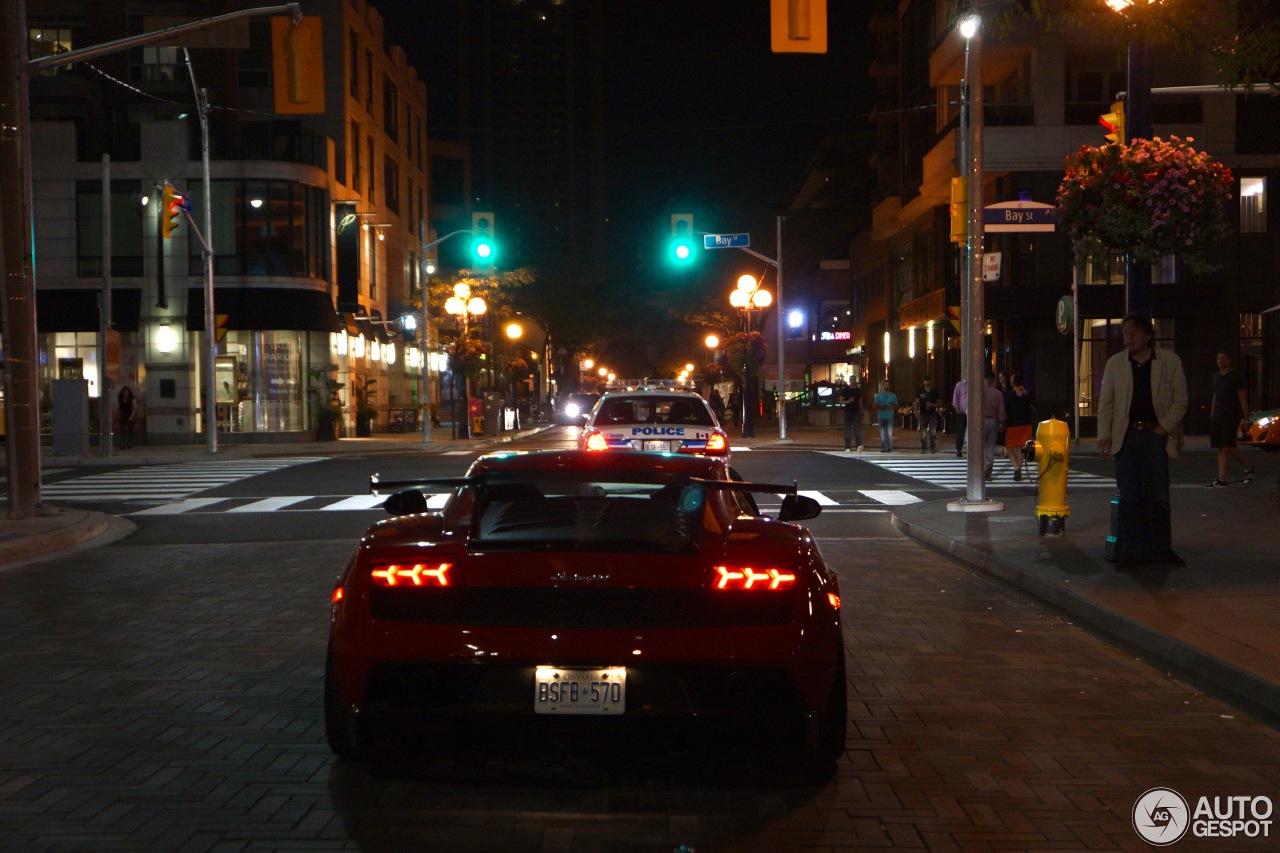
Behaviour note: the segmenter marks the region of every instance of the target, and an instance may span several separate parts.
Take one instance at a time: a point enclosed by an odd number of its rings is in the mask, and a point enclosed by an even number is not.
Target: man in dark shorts
[[[1209,434],[1211,447],[1217,449],[1217,477],[1206,486],[1212,488],[1226,487],[1228,458],[1234,458],[1244,469],[1242,483],[1247,484],[1254,478],[1255,469],[1249,465],[1243,453],[1237,446],[1237,435],[1241,422],[1249,413],[1246,382],[1242,374],[1232,369],[1232,358],[1224,352],[1218,352],[1216,359],[1218,372],[1213,375]]]

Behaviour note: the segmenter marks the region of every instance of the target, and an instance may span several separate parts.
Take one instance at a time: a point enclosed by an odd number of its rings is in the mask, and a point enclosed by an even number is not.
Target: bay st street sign
[[[1054,205],[1027,201],[1011,201],[989,205],[984,208],[984,231],[989,232],[1054,232],[1056,225],[1056,209]]]
[[[737,234],[704,234],[704,249],[739,248],[745,248],[750,246],[749,233],[739,233]]]

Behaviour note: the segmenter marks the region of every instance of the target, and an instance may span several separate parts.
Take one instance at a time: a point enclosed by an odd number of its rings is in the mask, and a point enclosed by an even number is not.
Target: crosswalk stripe
[[[818,451],[824,454],[849,459],[856,459],[892,472],[948,489],[964,489],[967,484],[967,459],[950,455],[892,454],[850,454],[839,451]],[[1021,482],[1012,480],[1013,465],[1009,458],[997,458],[993,466],[993,477],[987,484],[1008,488],[1024,488],[1032,491],[1037,487],[1033,475],[1036,470],[1034,463],[1023,468],[1028,476]],[[1068,488],[1115,488],[1115,479],[1069,469]]]
[[[138,511],[126,514],[135,515],[169,515],[186,513],[207,506],[223,502],[226,498],[189,498],[178,502],[166,504],[161,506]]]
[[[306,496],[278,496],[263,499],[247,504],[230,508],[227,512],[239,513],[250,512],[266,512],[278,510],[307,499]]]
[[[902,490],[888,490],[862,489],[862,494],[881,504],[897,506],[921,502],[921,498]]]
[[[822,506],[832,506],[839,505],[837,501],[833,500],[821,492],[816,491],[800,490],[797,494],[813,498]]]
[[[148,466],[102,472],[42,486],[42,497],[53,499],[109,501],[136,500],[166,500],[181,499],[198,492],[217,487],[258,475],[320,460],[325,457],[284,457],[272,459],[248,460],[215,460]]]
[[[371,509],[381,507],[387,499],[385,495],[359,495],[346,498],[321,508],[325,511],[338,511]]]

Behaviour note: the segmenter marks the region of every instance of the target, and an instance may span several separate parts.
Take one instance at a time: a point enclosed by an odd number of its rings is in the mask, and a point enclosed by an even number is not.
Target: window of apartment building
[[[399,113],[398,90],[392,81],[389,75],[384,74],[383,87],[383,120],[384,130],[391,141],[397,142],[399,137]]]
[[[328,235],[327,194],[319,187],[281,180],[216,180],[212,182],[213,244],[216,248],[214,273],[225,275],[280,275],[328,279]],[[194,238],[188,241],[188,274],[196,275],[204,271],[200,242]],[[202,186],[198,182],[189,189],[193,208],[202,209]]]
[[[358,100],[360,96],[360,68],[359,35],[355,29],[349,30],[348,45],[349,80],[349,93],[352,98]]]
[[[361,147],[359,129],[359,123],[353,119],[350,123],[350,149],[352,153],[352,172],[349,186],[354,190],[359,191],[361,180]]]
[[[400,210],[399,168],[397,163],[388,155],[384,155],[384,183],[383,190],[385,206],[393,212],[398,214]]]
[[[249,24],[249,47],[237,53],[236,74],[238,87],[267,87],[272,85],[273,73],[272,41],[270,24],[266,22],[254,22]]]
[[[373,205],[376,201],[376,175],[375,142],[373,136],[367,136],[367,143],[368,181],[367,194],[369,203]]]
[[[367,111],[372,115],[374,107],[373,61],[373,55],[371,50],[365,49],[365,99]]]
[[[1267,196],[1266,177],[1242,177],[1240,192],[1240,233],[1263,233],[1267,232],[1266,208]]]
[[[73,48],[71,26],[60,26],[49,22],[44,25],[28,27],[28,59],[34,60],[49,56],[70,52]],[[72,66],[64,66],[42,72],[47,75],[66,74],[71,73]]]
[[[1240,357],[1235,367],[1245,375],[1250,410],[1255,411],[1271,407],[1271,402],[1263,398],[1263,389],[1266,378],[1266,361],[1264,355],[1264,322],[1266,315],[1259,313],[1240,314]]]
[[[1117,93],[1127,87],[1127,76],[1120,56],[1113,47],[1097,45],[1067,47],[1064,101],[1064,122],[1069,125],[1095,125],[1099,115],[1107,112]]]
[[[373,299],[378,299],[378,250],[381,242],[378,237],[381,232],[379,228],[365,228],[364,232],[366,241],[366,256],[368,260],[369,271],[368,282],[368,298]]]
[[[144,220],[149,216],[154,219],[161,204],[142,205],[143,190],[137,181],[111,181],[111,239],[112,273],[117,276],[141,276],[143,272],[143,248]],[[103,210],[101,181],[76,181],[77,271],[78,276],[97,277],[103,276]]]

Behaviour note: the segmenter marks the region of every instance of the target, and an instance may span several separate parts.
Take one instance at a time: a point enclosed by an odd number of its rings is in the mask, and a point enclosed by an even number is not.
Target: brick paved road
[[[896,849],[941,851],[1148,850],[1130,827],[1130,808],[1146,788],[1168,785],[1188,797],[1265,794],[1280,802],[1280,736],[1072,627],[999,586],[971,575],[892,533],[882,515],[815,521],[825,551],[843,574],[851,686],[849,751],[836,779],[821,790],[767,785],[759,776],[682,751],[666,759],[660,747],[613,762],[608,742],[522,761],[478,757],[429,762],[411,770],[341,766],[330,760],[318,720],[328,584],[351,540],[250,545],[132,545],[128,542],[44,564],[0,571],[0,850],[253,851],[295,850],[670,851],[683,842],[700,851],[842,851]],[[1243,849],[1186,838],[1176,851]]]

